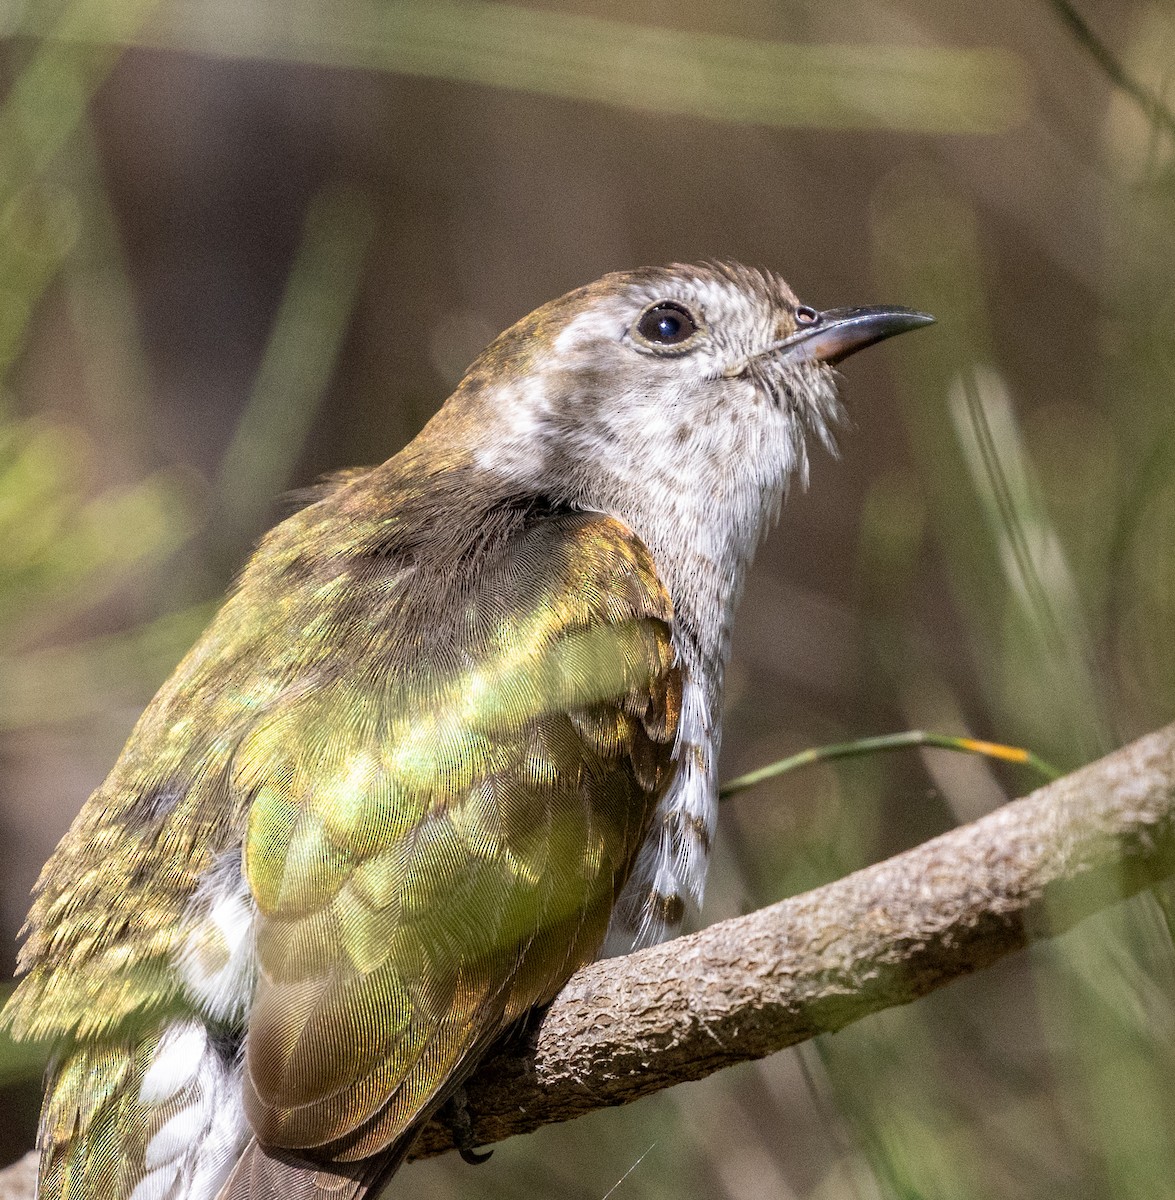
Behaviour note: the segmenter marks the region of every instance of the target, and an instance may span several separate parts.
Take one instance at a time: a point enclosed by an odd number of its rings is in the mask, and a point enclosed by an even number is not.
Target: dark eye
[[[801,305],[796,308],[795,315],[795,320],[798,327],[815,325],[820,321],[821,315],[817,310],[809,306]]]
[[[643,340],[653,346],[677,346],[685,342],[697,332],[697,323],[689,311],[682,305],[672,302],[661,302],[651,307],[643,313],[636,325],[636,331]]]

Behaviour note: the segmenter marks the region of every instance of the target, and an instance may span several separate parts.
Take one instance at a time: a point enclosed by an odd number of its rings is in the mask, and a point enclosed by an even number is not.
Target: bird
[[[775,273],[724,261],[617,271],[540,307],[491,342],[417,437],[382,465],[339,472],[296,495],[290,513],[262,538],[210,625],[143,713],[108,777],[86,803],[38,877],[5,1024],[14,1037],[52,1043],[38,1136],[40,1200],[352,1200],[381,1192],[424,1124],[455,1096],[492,1043],[553,997],[582,964],[671,937],[701,901],[715,824],[723,687],[735,607],[753,554],[792,483],[807,484],[810,442],[832,450],[844,416],[835,366],[852,352],[933,320],[905,307],[811,308]]]

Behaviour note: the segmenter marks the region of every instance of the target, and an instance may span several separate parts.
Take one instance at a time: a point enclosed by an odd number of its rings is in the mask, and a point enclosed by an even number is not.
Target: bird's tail
[[[212,1200],[248,1135],[240,1100],[239,1070],[233,1050],[222,1047],[199,1020],[180,1018],[118,1040],[78,1043],[63,1050],[48,1072],[38,1140],[40,1155],[38,1200]]]
[[[376,1200],[381,1189],[403,1162],[407,1147],[393,1149],[376,1157],[355,1162],[315,1163],[280,1150],[267,1149],[251,1139],[219,1194],[217,1200]]]
[[[38,1135],[39,1165],[37,1197],[41,1200],[60,1200],[64,1197],[129,1196],[142,1172],[142,1144],[128,1152],[120,1152],[127,1131],[136,1125],[131,1107],[141,1081],[142,1070],[133,1046],[116,1045],[107,1047],[79,1046],[64,1053],[49,1067]]]

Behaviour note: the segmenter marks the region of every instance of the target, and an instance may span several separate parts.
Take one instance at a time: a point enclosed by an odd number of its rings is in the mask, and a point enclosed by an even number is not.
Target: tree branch
[[[723,1067],[769,1054],[883,1009],[913,1000],[1032,942],[1065,931],[1082,918],[1175,872],[1175,728],[1174,724],[977,821],[834,883],[638,954],[591,965],[575,975],[538,1025],[531,1050],[506,1049],[482,1065],[467,1087],[475,1139],[482,1145],[604,1107],[627,1103],[679,1082],[701,1078]],[[435,1121],[423,1131],[413,1156],[437,1155],[453,1147],[451,1134]],[[31,1196],[31,1189],[4,1191],[10,1173],[27,1169],[27,1159],[0,1175],[0,1199]]]

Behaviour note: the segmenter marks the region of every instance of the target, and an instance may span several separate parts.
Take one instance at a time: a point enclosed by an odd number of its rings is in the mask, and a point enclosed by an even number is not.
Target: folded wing
[[[276,708],[244,741],[234,759],[233,788],[253,796],[245,841],[245,871],[259,911],[257,950],[260,974],[247,1037],[246,1110],[260,1143],[344,1162],[392,1149],[452,1090],[491,1041],[529,1008],[550,999],[574,970],[595,954],[654,807],[671,774],[681,684],[670,639],[671,610],[644,549],[618,521],[579,513],[543,521],[507,544],[451,610],[451,635],[423,638],[420,662],[391,676],[352,670]]]

